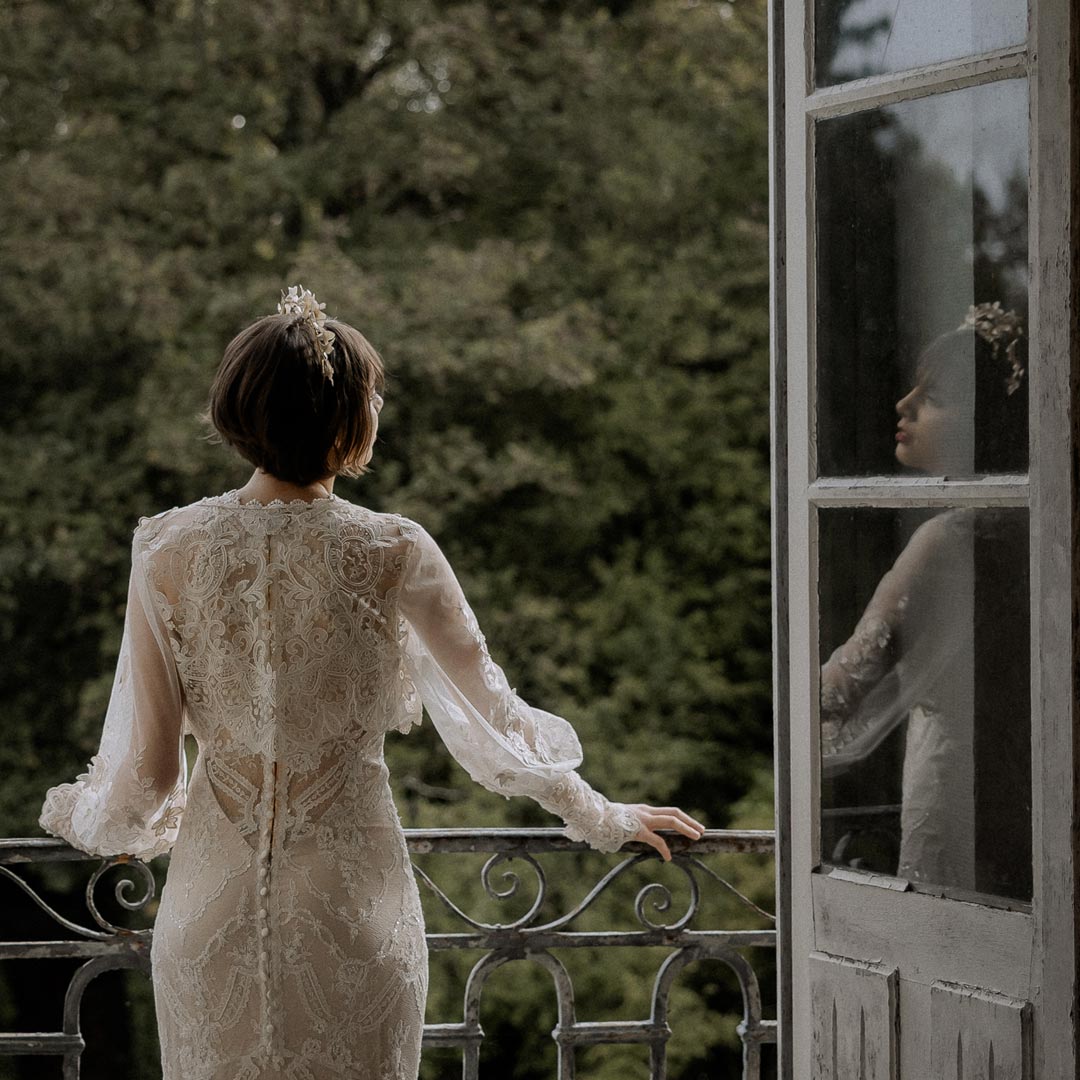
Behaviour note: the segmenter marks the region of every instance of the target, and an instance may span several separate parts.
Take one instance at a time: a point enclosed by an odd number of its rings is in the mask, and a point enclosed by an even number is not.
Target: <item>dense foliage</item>
[[[764,1],[437,2],[123,0],[12,0],[0,7],[0,239],[5,298],[0,308],[0,453],[7,465],[0,508],[1,818],[7,835],[33,835],[44,788],[80,772],[96,748],[121,630],[131,533],[138,517],[244,483],[251,469],[205,439],[196,418],[224,343],[298,280],[376,344],[391,374],[372,474],[336,483],[338,495],[423,521],[450,556],[498,661],[526,700],[571,718],[586,750],[582,774],[613,799],[680,805],[715,827],[731,824],[737,802],[767,825],[770,716],[766,62]],[[387,746],[405,824],[558,824],[531,802],[501,799],[471,784],[427,725]],[[485,1068],[514,1079],[551,1075],[550,986],[516,973],[485,1007]],[[731,988],[706,970],[681,980],[674,1021],[672,1076],[712,1075],[732,1058]],[[578,994],[643,1016],[656,957],[607,956],[578,975]],[[88,1057],[84,1075],[153,1077],[145,986],[101,1024],[129,1024],[120,1058]],[[429,1021],[460,1017],[460,985],[434,973]],[[613,1051],[589,1064],[587,1075],[608,1078],[644,1069],[643,1053]],[[4,1028],[28,1029],[25,1005],[0,987]],[[476,871],[446,867],[441,880],[465,891]],[[749,873],[758,898],[768,902],[768,867]],[[586,855],[573,867],[592,881],[601,863]],[[56,1030],[60,1005],[29,1025]],[[582,892],[567,868],[567,895]]]

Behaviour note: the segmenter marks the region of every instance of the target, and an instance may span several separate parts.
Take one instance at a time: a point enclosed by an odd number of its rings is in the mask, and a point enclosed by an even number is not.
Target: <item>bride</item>
[[[333,493],[336,475],[361,476],[373,453],[382,399],[383,362],[365,338],[347,323],[328,319],[311,292],[294,285],[273,314],[257,320],[228,344],[212,388],[209,417],[220,435],[256,468],[245,486],[141,519],[134,533],[124,636],[99,750],[85,773],[48,791],[39,819],[42,828],[93,855],[172,856],[151,942],[152,974],[164,1080],[253,1080],[290,1077],[416,1080],[428,983],[425,921],[382,750],[386,731],[406,732],[428,714],[446,747],[476,782],[506,797],[525,794],[566,822],[566,836],[608,853],[635,839],[672,858],[661,829],[697,840],[705,826],[678,807],[611,802],[578,775],[582,747],[569,721],[525,702],[507,682],[439,545],[421,524],[400,514],[376,512]],[[200,750],[189,778],[183,748],[189,732]]]

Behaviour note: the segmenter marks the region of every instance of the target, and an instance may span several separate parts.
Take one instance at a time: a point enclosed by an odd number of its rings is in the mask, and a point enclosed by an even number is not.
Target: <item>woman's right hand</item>
[[[670,850],[665,840],[654,831],[660,828],[678,830],[694,840],[698,840],[706,828],[703,824],[679,808],[671,806],[657,807],[646,804],[628,804],[637,814],[642,824],[641,830],[634,836],[633,840],[646,843],[656,848],[666,862],[671,860]]]

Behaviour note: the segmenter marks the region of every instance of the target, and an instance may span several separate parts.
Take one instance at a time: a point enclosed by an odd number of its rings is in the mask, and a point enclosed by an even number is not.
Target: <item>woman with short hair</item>
[[[422,524],[400,514],[376,512],[333,494],[334,478],[366,473],[376,440],[384,374],[381,358],[358,330],[326,315],[311,293],[294,285],[273,314],[253,322],[228,345],[213,384],[207,416],[221,437],[256,467],[246,486],[141,519],[135,531],[124,637],[99,752],[77,781],[50,789],[39,819],[42,827],[92,855],[172,855],[151,943],[153,982],[165,1080],[232,1080],[292,1076],[414,1080],[418,1072],[428,979],[428,955],[420,900],[382,753],[386,731],[409,731],[427,710],[445,745],[474,780],[496,793],[529,796],[566,822],[566,836],[608,853],[635,839],[671,858],[658,827],[699,838],[704,826],[678,808],[611,802],[577,775],[582,746],[567,720],[528,704],[509,686],[441,549]],[[182,746],[189,731],[200,751],[189,780]]]

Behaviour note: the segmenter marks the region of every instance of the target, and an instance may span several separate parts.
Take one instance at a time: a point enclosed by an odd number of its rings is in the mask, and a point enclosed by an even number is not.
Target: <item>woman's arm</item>
[[[38,819],[41,827],[87,853],[102,856],[128,854],[145,860],[169,851],[175,841],[186,799],[187,781],[183,739],[183,695],[164,622],[153,600],[145,561],[147,557],[136,528],[132,546],[132,562],[122,642],[99,748],[84,774],[48,790]]]
[[[491,659],[484,636],[449,563],[430,534],[414,522],[415,535],[400,589],[399,610],[405,625],[405,652],[409,673],[446,747],[477,783],[503,796],[527,795],[566,822],[566,836],[610,853],[634,837],[661,847],[663,840],[650,832],[655,828],[675,828],[696,839],[702,827],[682,811],[609,801],[574,771],[582,762],[582,748],[573,727],[564,718],[529,705],[509,685],[503,670]]]

